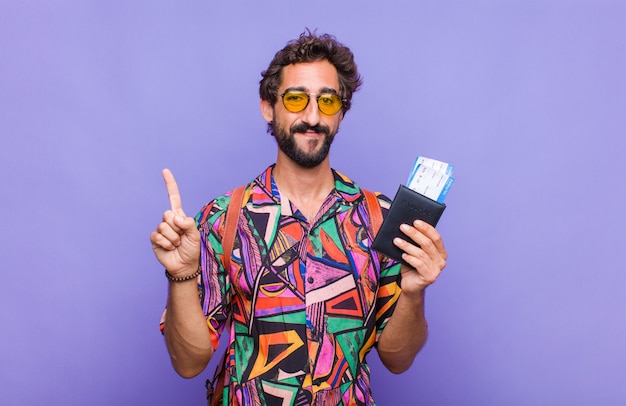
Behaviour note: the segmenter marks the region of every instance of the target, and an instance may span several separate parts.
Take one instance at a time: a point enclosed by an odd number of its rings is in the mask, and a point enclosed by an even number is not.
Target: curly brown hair
[[[354,61],[354,57],[349,48],[337,41],[334,36],[327,34],[318,35],[308,29],[296,39],[289,41],[286,46],[275,55],[267,70],[263,71],[259,89],[261,99],[268,101],[273,105],[277,102],[278,90],[281,84],[283,67],[292,64],[327,60],[337,69],[340,89],[340,97],[345,100],[342,107],[344,113],[350,110],[352,95],[362,85],[362,79],[358,72],[357,66]]]

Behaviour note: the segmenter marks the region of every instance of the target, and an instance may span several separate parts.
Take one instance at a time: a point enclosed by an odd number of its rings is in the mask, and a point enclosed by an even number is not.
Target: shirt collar
[[[335,186],[332,192],[334,194],[346,204],[351,205],[360,199],[362,195],[361,190],[358,185],[349,178],[340,172],[331,168]],[[274,200],[277,204],[281,204],[280,196],[273,175],[275,164],[272,164],[262,173],[255,179],[255,183],[262,188],[266,195]]]

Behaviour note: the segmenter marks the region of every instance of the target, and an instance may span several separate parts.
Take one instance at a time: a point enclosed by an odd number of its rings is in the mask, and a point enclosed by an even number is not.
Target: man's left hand
[[[446,265],[447,254],[441,236],[434,227],[427,223],[417,219],[412,225],[403,224],[400,228],[402,232],[410,238],[416,245],[410,243],[399,238],[394,239],[394,244],[399,248],[404,251],[403,258],[410,266],[402,265],[401,271],[402,275],[402,279],[401,286],[403,294],[413,297],[421,296],[424,289],[436,280]]]

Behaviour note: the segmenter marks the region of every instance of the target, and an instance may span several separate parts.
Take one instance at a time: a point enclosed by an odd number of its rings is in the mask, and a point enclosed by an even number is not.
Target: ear
[[[261,112],[263,117],[266,122],[270,122],[274,120],[273,108],[269,101],[261,99],[260,102],[260,106]]]

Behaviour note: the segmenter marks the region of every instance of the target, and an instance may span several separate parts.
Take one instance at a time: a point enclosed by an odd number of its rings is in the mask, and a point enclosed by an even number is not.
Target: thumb
[[[178,214],[174,218],[174,224],[181,229],[183,233],[189,236],[197,234],[198,232],[194,218]]]

